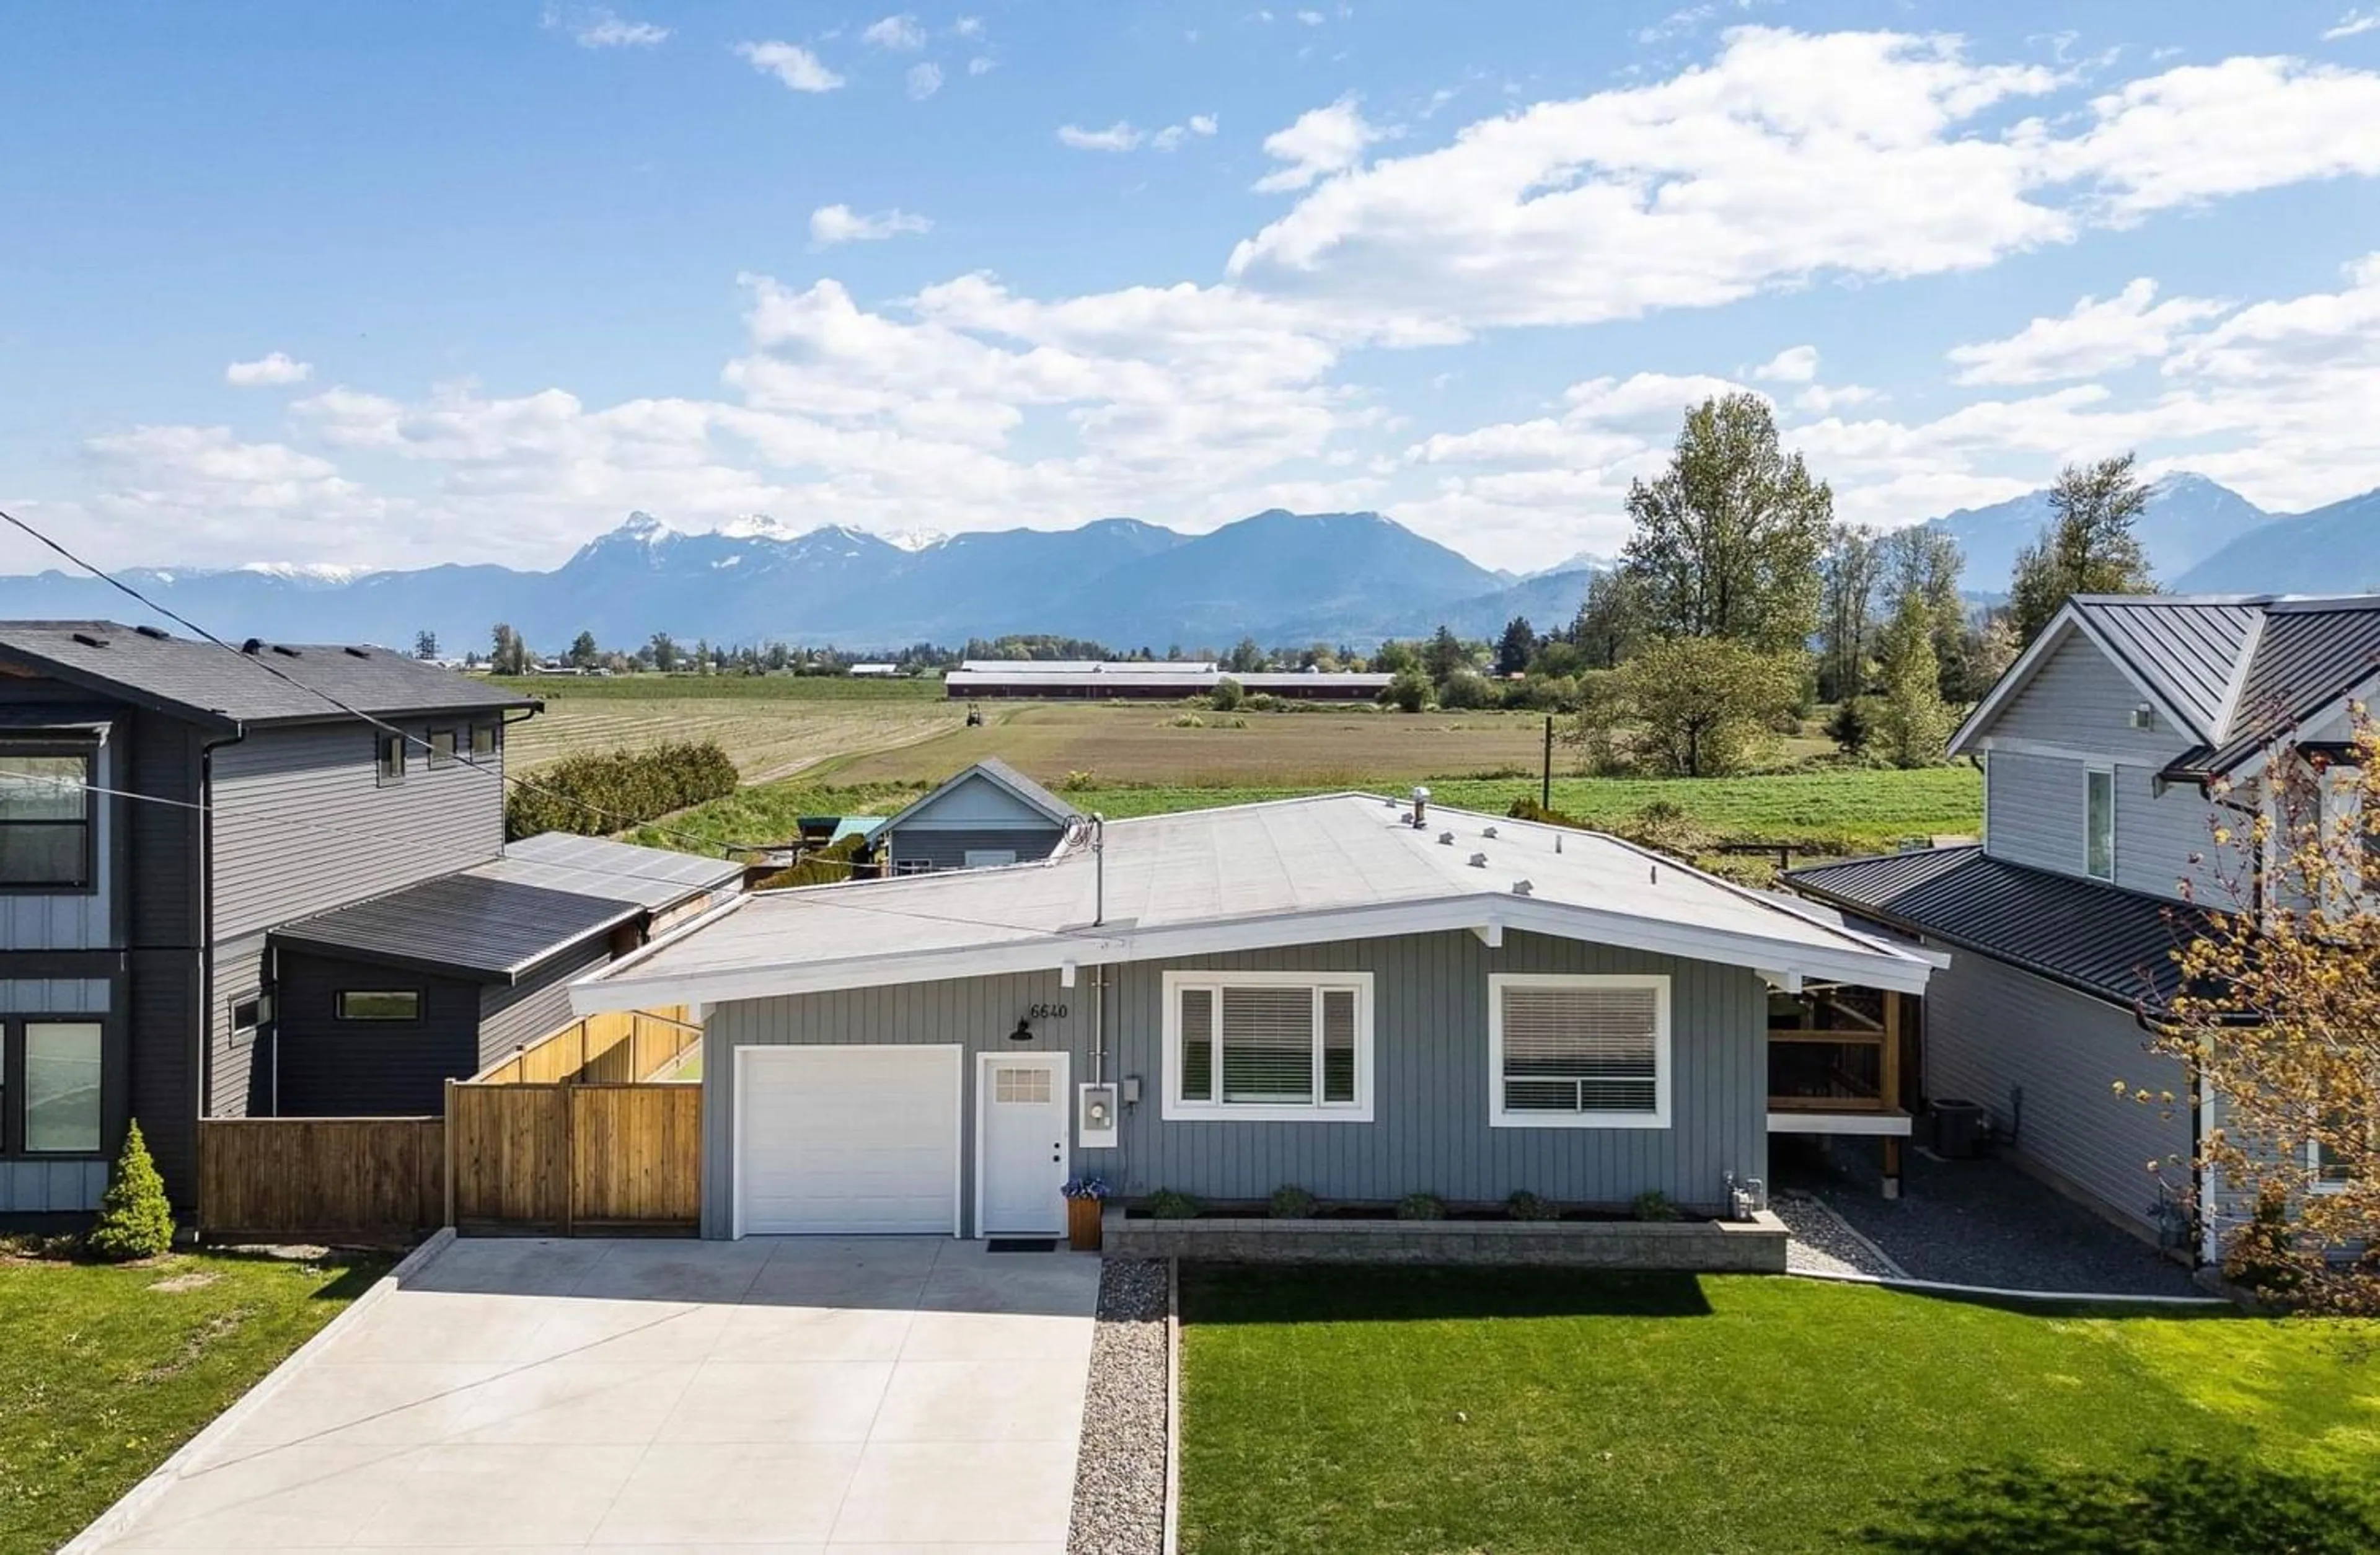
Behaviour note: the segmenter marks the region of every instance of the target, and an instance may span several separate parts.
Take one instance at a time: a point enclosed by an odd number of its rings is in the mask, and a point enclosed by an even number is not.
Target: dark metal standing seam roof
[[[2075,608],[2113,651],[2192,720],[2191,734],[2221,739],[2240,658],[2255,637],[2262,612],[2256,603],[2228,600],[2210,601],[2120,596],[2089,596],[2076,599]]]
[[[2215,746],[2196,748],[2177,759],[2167,770],[2169,776],[2217,775],[2229,771],[2305,719],[2317,714],[2380,670],[2380,600],[2334,602],[2281,601],[2270,605],[2230,727]]]
[[[1827,903],[2005,962],[2115,1004],[2163,1007],[2180,990],[2181,978],[2172,953],[2209,928],[2212,915],[2202,907],[2149,897],[2106,884],[2013,865],[1968,845],[1793,869],[1783,877],[1793,888]]]
[[[278,927],[271,935],[280,944],[489,983],[509,984],[540,963],[590,937],[640,917],[645,908],[635,903],[576,893],[460,872],[428,881],[384,895]]]
[[[347,716],[325,698],[376,716],[525,710],[541,705],[537,700],[384,648],[338,645],[259,645],[253,654],[105,621],[61,622],[0,621],[0,651],[66,680],[186,716],[249,723],[323,720]]]

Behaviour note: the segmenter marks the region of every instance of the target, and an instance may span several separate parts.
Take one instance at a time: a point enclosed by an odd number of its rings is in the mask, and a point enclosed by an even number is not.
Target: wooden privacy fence
[[[443,1224],[445,1217],[445,1120],[434,1117],[293,1119],[202,1119],[198,1123],[200,1226],[202,1234],[213,1242],[299,1237],[310,1240],[402,1241]]]
[[[655,1011],[611,1012],[584,1017],[520,1049],[473,1075],[471,1083],[503,1085],[565,1082],[622,1084],[650,1080],[674,1065],[702,1039],[702,1027],[686,1021],[683,1006]]]
[[[463,1233],[523,1231],[563,1235],[643,1232],[691,1233],[699,1226],[701,1090],[681,1084],[577,1084],[521,1082],[448,1084],[447,1151],[450,1222]]]

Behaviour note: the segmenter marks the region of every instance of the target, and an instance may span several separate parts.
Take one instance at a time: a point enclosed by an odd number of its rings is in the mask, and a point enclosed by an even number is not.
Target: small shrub
[[[1439,689],[1439,700],[1441,707],[1452,710],[1476,710],[1495,707],[1501,701],[1501,695],[1498,687],[1476,671],[1460,668],[1448,676]]]
[[[170,1249],[175,1228],[164,1185],[136,1120],[130,1125],[101,1205],[99,1218],[85,1245],[92,1255],[110,1261],[121,1262],[159,1256]]]
[[[1826,723],[1826,733],[1846,755],[1856,757],[1864,755],[1875,734],[1875,722],[1872,710],[1864,698],[1852,696],[1844,699]]]
[[[1405,713],[1419,713],[1427,707],[1432,692],[1431,683],[1418,670],[1409,669],[1398,672],[1390,685],[1379,695],[1379,700]]]
[[[801,857],[797,862],[761,880],[753,890],[776,890],[815,884],[840,883],[855,878],[855,862],[866,849],[869,839],[855,834]]]
[[[1319,1207],[1318,1200],[1311,1192],[1293,1184],[1285,1184],[1274,1190],[1269,1200],[1269,1212],[1273,1219],[1312,1219]]]
[[[1244,699],[1244,689],[1239,681],[1227,675],[1217,680],[1209,695],[1210,705],[1217,711],[1227,712],[1236,711],[1241,705]]]
[[[1525,1221],[1551,1221],[1560,1220],[1562,1211],[1559,1204],[1527,1190],[1517,1190],[1507,1199],[1507,1209],[1512,1220]]]
[[[2262,1294],[2284,1297],[2295,1294],[2302,1282],[2302,1274],[2293,1264],[2295,1235],[2291,1227],[2287,1190],[2280,1183],[2268,1181],[2262,1185],[2250,1222],[2235,1233],[2224,1253],[2223,1274],[2236,1284]]]
[[[1059,786],[1061,790],[1070,792],[1087,791],[1099,786],[1099,779],[1094,772],[1084,770],[1070,770],[1061,781]]]
[[[1273,712],[1283,711],[1283,704],[1281,699],[1269,693],[1260,693],[1247,695],[1240,704],[1247,711],[1257,712]]]
[[[1170,1189],[1160,1188],[1148,1196],[1143,1206],[1151,1218],[1162,1220],[1187,1220],[1196,1218],[1202,1206],[1194,1196]]]
[[[1445,1220],[1448,1209],[1443,1200],[1427,1192],[1410,1193],[1398,1201],[1395,1209],[1396,1218],[1402,1221],[1427,1221]]]
[[[1167,722],[1167,726],[1178,728],[1203,728],[1208,726],[1207,720],[1197,712],[1184,711],[1175,715]]]
[[[1682,1217],[1679,1209],[1664,1192],[1658,1190],[1648,1190],[1636,1196],[1632,1206],[1633,1214],[1637,1221],[1648,1222],[1668,1222],[1679,1221]]]

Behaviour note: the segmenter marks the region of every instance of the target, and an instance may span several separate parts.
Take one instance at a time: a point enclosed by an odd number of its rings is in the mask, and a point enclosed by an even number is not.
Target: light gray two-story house
[[[2227,1229],[2222,1212],[2186,1221],[2172,1162],[2188,1162],[2220,1103],[2150,1107],[2117,1094],[2116,1086],[2189,1097],[2180,1064],[2148,1051],[2149,1022],[2178,990],[2173,952],[2203,929],[2207,910],[2244,910],[2245,862],[2214,838],[2218,820],[2240,832],[2265,799],[2257,778],[2267,759],[2340,755],[2353,702],[2380,685],[2380,598],[2085,596],[2071,600],[1954,734],[1949,752],[1980,762],[1985,778],[1983,844],[1800,869],[1786,877],[1804,895],[1954,953],[1925,998],[1921,1088],[1929,1104],[1955,1099],[1984,1107],[2005,1150],[2118,1221],[2176,1250],[2212,1259]]]
[[[754,893],[572,986],[580,1013],[681,1004],[704,1010],[703,1233],[929,1233],[949,1235],[1051,1235],[1063,1225],[1061,1187],[1071,1174],[1097,1174],[1125,1197],[1168,1188],[1216,1203],[1258,1203],[1285,1184],[1339,1201],[1389,1202],[1423,1191],[1454,1204],[1498,1204],[1522,1189],[1565,1205],[1620,1210],[1653,1192],[1689,1210],[1726,1213],[1767,1178],[1769,1131],[1824,1124],[1815,1112],[1779,1119],[1771,1104],[1772,1004],[1815,988],[1856,986],[1896,998],[1924,990],[1931,961],[1800,903],[1742,889],[1610,837],[1353,793],[1106,822],[1038,860]]]
[[[529,1035],[568,1022],[567,978],[641,942],[650,927],[727,890],[735,867],[594,839],[545,837],[505,847],[503,764],[507,726],[537,711],[536,700],[377,647],[248,643],[242,650],[108,622],[0,622],[0,1214],[93,1209],[129,1119],[138,1119],[177,1203],[194,1191],[196,1122],[202,1117],[435,1112],[442,1080],[469,1075]]]

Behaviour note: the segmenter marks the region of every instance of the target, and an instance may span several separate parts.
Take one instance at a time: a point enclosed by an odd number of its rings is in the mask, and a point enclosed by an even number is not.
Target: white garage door
[[[961,1055],[956,1046],[862,1047],[747,1047],[738,1050],[736,1181],[738,1233],[955,1233]]]

